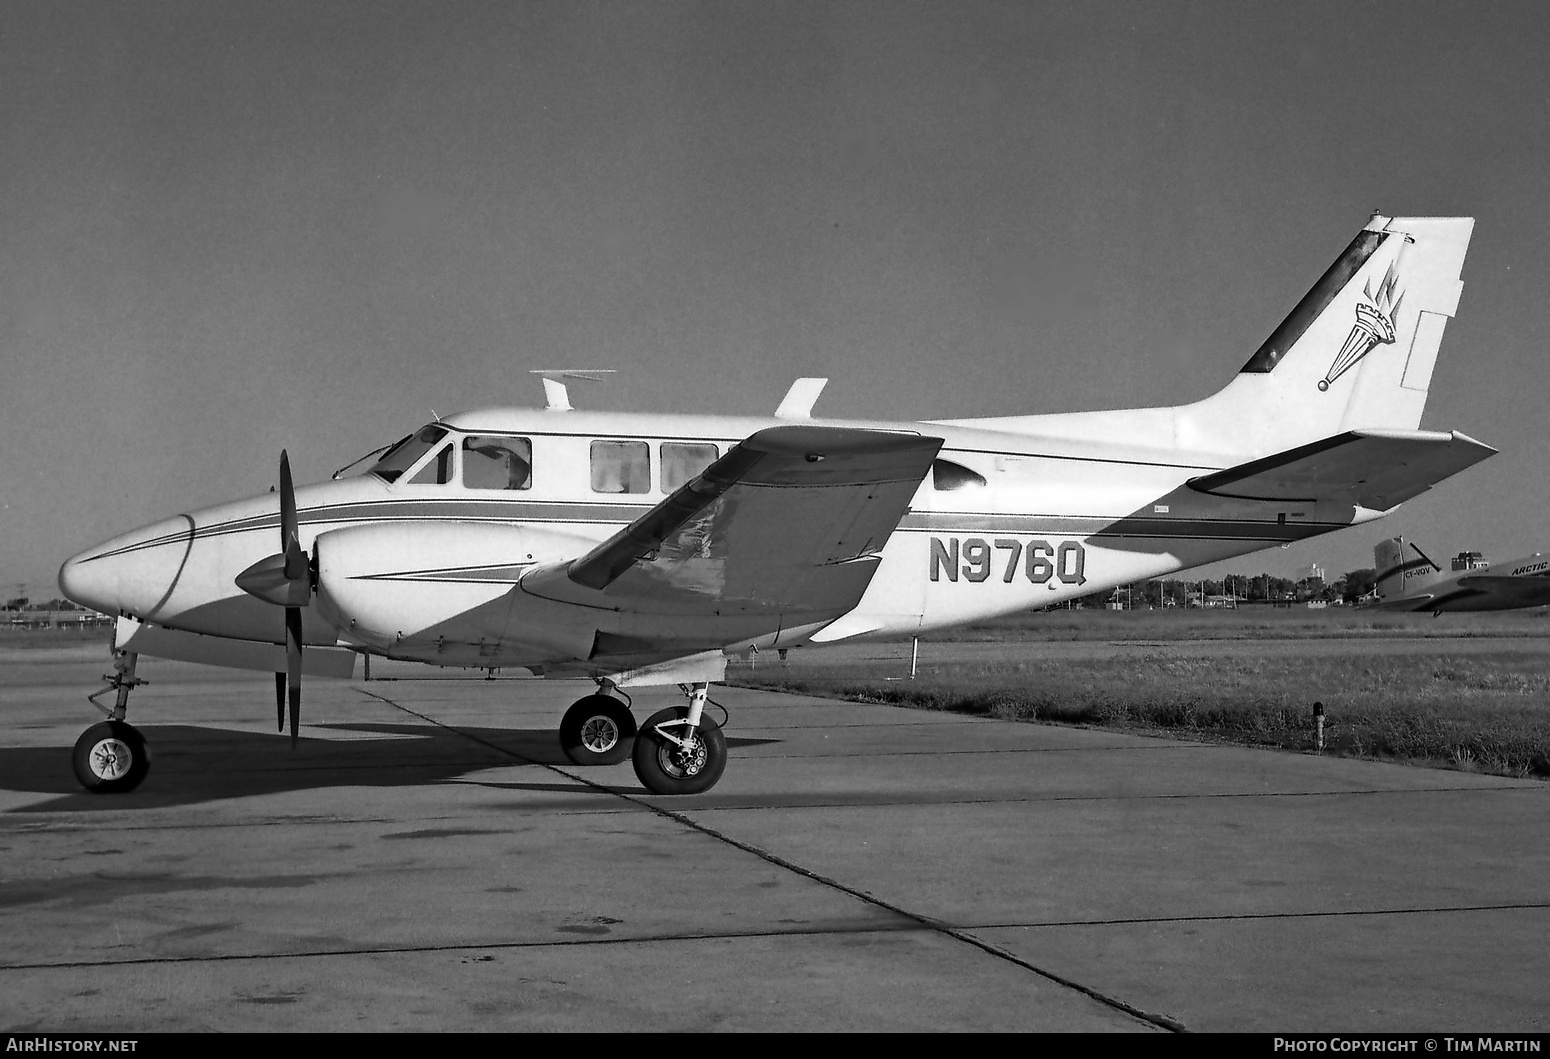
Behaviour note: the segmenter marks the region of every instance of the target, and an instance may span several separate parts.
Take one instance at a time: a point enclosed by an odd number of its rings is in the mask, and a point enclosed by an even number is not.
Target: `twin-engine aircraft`
[[[1422,612],[1484,611],[1531,608],[1550,605],[1550,559],[1540,553],[1493,566],[1475,552],[1462,552],[1450,562],[1451,570],[1445,571],[1415,545],[1398,537],[1379,542],[1375,549],[1377,607]],[[1416,557],[1406,560],[1405,554],[1407,547]]]
[[[544,373],[550,407],[469,412],[424,425],[359,471],[296,489],[283,452],[278,492],[174,516],[73,556],[59,571],[63,594],[82,605],[120,615],[110,687],[117,703],[75,746],[75,774],[93,792],[129,791],[147,774],[146,742],[124,719],[139,654],[275,672],[279,722],[297,736],[303,673],[348,676],[362,654],[462,667],[524,667],[543,677],[590,678],[597,686],[563,714],[559,739],[573,762],[611,764],[630,756],[642,785],[659,794],[708,791],[726,767],[726,739],[706,709],[708,686],[722,679],[729,655],[862,639],[897,639],[1034,607],[1370,521],[1496,451],[1462,434],[1418,430],[1444,327],[1456,311],[1472,218],[1389,218],[1375,215],[1225,388],[1197,403],[1173,407],[921,422],[851,422],[810,417],[824,380],[799,379],[771,418],[573,411],[562,373]],[[636,723],[620,689],[678,683],[687,701]]]

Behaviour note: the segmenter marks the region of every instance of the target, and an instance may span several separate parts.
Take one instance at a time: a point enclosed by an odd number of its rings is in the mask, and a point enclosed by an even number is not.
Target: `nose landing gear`
[[[134,789],[147,775],[150,763],[149,747],[141,734],[125,721],[129,691],[147,682],[136,676],[137,653],[121,651],[114,654],[114,674],[105,676],[110,685],[87,698],[109,715],[107,720],[93,725],[84,732],[75,745],[72,760],[75,775],[85,789],[93,793],[123,793]],[[110,711],[96,700],[109,691],[116,691],[116,703]]]

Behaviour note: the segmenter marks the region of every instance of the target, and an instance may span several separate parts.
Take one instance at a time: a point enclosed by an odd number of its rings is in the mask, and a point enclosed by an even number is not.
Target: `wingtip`
[[[1452,431],[1451,435],[1455,440],[1487,451],[1487,456],[1497,454],[1500,450],[1471,436],[1458,431]]]

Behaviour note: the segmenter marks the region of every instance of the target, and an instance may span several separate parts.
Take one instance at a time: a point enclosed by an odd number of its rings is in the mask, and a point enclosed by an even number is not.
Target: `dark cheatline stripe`
[[[453,567],[423,570],[411,570],[360,575],[354,575],[357,580],[388,580],[515,584],[525,572],[538,564],[534,561],[494,566],[472,567]]]
[[[1039,536],[1077,536],[1093,538],[1136,538],[1295,541],[1341,528],[1346,524],[1308,522],[1282,523],[1267,520],[1128,517],[1032,515],[1018,516],[915,512],[901,520],[899,529],[904,532],[967,534],[1018,533]]]
[[[1041,514],[1017,515],[950,512],[909,512],[899,521],[899,531],[950,533],[1020,533],[1049,536],[1120,537],[1184,539],[1294,541],[1344,527],[1344,523],[1277,523],[1266,520],[1221,519],[1217,520]],[[418,500],[395,499],[320,506],[298,511],[299,522],[304,525],[394,521],[473,521],[503,523],[576,523],[624,526],[649,509],[644,505],[603,504],[557,501]],[[278,511],[199,527],[193,536],[200,538],[278,529]],[[186,529],[94,556],[93,560],[186,541]]]
[[[298,510],[298,522],[302,524],[397,521],[476,521],[506,523],[519,522],[548,522],[626,524],[648,509],[648,505],[634,505],[528,501],[523,502],[396,499],[321,506]],[[278,511],[199,527],[195,535],[202,538],[279,528]],[[185,534],[173,533],[103,553],[94,559],[133,552],[181,540]]]

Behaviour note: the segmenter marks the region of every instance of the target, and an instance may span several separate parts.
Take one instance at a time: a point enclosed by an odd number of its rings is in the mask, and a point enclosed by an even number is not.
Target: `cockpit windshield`
[[[442,427],[432,424],[403,439],[395,445],[369,469],[368,473],[374,474],[391,483],[395,481],[446,435],[447,431]]]

